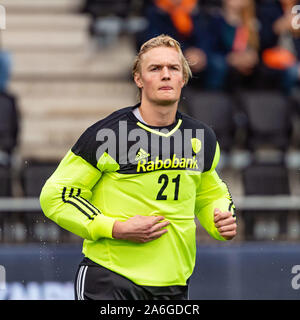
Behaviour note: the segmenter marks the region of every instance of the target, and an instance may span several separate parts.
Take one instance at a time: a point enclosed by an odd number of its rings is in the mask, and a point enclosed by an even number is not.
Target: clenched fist
[[[227,212],[222,212],[218,209],[214,209],[214,223],[220,234],[224,239],[229,240],[233,239],[236,235],[237,231],[237,225],[235,220],[233,217],[231,212],[225,211]]]

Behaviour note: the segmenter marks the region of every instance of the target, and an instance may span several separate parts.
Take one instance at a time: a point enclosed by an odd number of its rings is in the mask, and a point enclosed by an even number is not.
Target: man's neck
[[[168,126],[174,123],[175,122],[176,114],[178,106],[178,102],[175,103],[171,105],[155,105],[151,103],[145,101],[143,102],[142,100],[140,107],[139,106],[139,111],[142,117],[146,123],[152,126]]]

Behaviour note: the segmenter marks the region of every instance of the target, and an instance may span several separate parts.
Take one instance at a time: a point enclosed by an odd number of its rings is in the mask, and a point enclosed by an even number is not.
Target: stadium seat
[[[243,110],[247,117],[247,148],[254,151],[260,148],[271,148],[285,152],[289,147],[292,133],[291,110],[289,100],[277,91],[244,91],[237,94],[239,105]]]
[[[25,197],[39,197],[41,190],[43,186],[46,181],[56,169],[58,164],[56,163],[46,163],[33,161],[29,161],[27,165],[24,168],[22,174],[22,181],[24,193]]]
[[[186,88],[183,94],[185,101],[187,113],[193,117],[202,121],[211,127],[215,132],[222,151],[229,152],[235,143],[235,132],[236,128],[234,120],[234,105],[232,100],[226,93],[218,92],[202,91],[192,88]]]
[[[291,100],[293,104],[294,108],[294,112],[298,115],[300,116],[300,88],[298,88],[294,90],[291,95]]]
[[[294,147],[298,149],[300,151],[300,104],[300,87],[299,87],[293,91],[291,97],[290,97],[292,108],[293,130],[293,142]]]
[[[0,115],[1,113],[0,120],[0,150],[10,153],[17,144],[18,124],[19,118],[18,120],[18,115],[16,103],[16,98],[9,94],[4,92],[0,92]]]
[[[246,195],[266,195],[270,196],[277,195],[290,195],[290,189],[288,173],[288,169],[284,166],[280,165],[264,164],[253,164],[245,169],[242,173],[244,187],[244,191]]]
[[[26,242],[42,242],[40,241],[55,242],[59,241],[66,242],[77,242],[82,240],[78,237],[61,228],[43,214],[42,211],[36,211],[32,212],[28,211],[23,213],[25,227],[27,231],[26,238]],[[22,169],[22,183],[25,197],[39,197],[42,188],[47,179],[49,178],[56,169],[59,163],[54,162],[45,162],[34,160],[36,161],[28,161],[28,164]],[[20,239],[22,237],[20,229]]]
[[[242,175],[245,196],[287,196],[291,194],[289,179],[288,170],[285,166],[276,164],[255,164],[255,163],[243,170]],[[260,210],[259,208],[256,210],[244,210],[240,212],[243,218],[245,226],[245,240],[271,240],[277,238],[277,241],[284,234],[286,227],[288,211],[286,210]]]
[[[131,0],[85,0],[82,10],[83,13],[88,13],[95,17],[103,16],[114,15],[122,17],[127,16],[129,12],[128,8],[131,2]]]
[[[9,197],[12,195],[11,184],[11,179],[10,170],[9,168],[4,166],[0,166],[0,197]]]

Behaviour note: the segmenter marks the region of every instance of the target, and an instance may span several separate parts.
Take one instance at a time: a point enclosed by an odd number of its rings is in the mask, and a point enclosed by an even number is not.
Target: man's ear
[[[140,73],[136,72],[138,73],[135,73],[134,78],[134,80],[138,88],[141,88],[139,89],[143,88],[143,83],[141,78]]]
[[[185,86],[185,82],[184,77],[182,80],[181,89]]]

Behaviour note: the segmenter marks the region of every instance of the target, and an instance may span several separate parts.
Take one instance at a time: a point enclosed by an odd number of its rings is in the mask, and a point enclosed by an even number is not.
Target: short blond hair
[[[140,73],[141,67],[141,58],[143,54],[154,48],[161,47],[167,47],[174,48],[179,53],[182,65],[183,73],[184,84],[186,85],[191,77],[192,77],[192,73],[188,62],[184,56],[180,45],[178,41],[167,35],[163,34],[162,34],[149,40],[142,45],[139,52],[136,56],[134,62],[132,70],[133,79],[136,73]],[[140,88],[140,93],[139,98],[141,98],[141,90]]]

